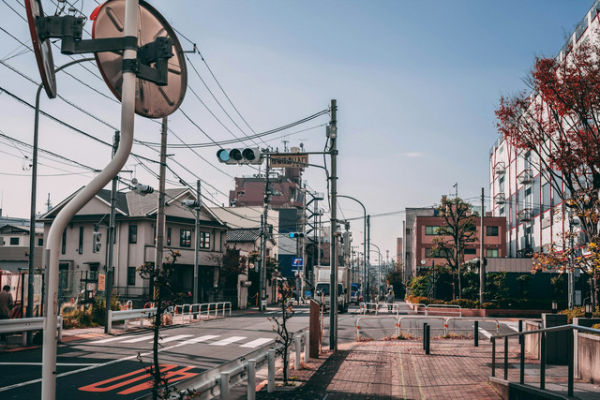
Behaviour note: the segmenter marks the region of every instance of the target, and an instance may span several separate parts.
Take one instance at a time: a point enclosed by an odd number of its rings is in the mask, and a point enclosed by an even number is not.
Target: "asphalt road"
[[[121,335],[69,342],[59,345],[57,361],[57,399],[135,399],[149,392],[152,380],[146,369],[151,364],[152,350],[152,331],[145,329],[129,332]],[[268,318],[279,315],[276,310],[263,313],[243,314],[223,319],[196,322],[187,325],[161,329],[162,339],[160,350],[161,367],[171,382],[188,379],[252,352],[273,342],[276,335]],[[338,342],[355,340],[357,323],[362,338],[378,339],[396,334],[396,323],[400,322],[402,332],[420,336],[423,322],[430,323],[432,336],[440,336],[444,331],[444,323],[448,324],[449,331],[456,334],[471,335],[473,331],[473,320],[430,316],[395,315],[384,309],[378,314],[360,315],[357,308],[351,308],[350,312],[338,315]],[[41,348],[13,352],[0,353],[0,399],[40,399],[41,381]],[[297,307],[297,313],[289,322],[290,331],[298,331],[308,326],[308,308]],[[481,320],[479,332],[480,339],[485,339],[496,333],[496,322],[491,320]],[[329,315],[325,313],[323,345],[328,348],[329,334]],[[515,322],[501,322],[499,326],[500,332],[508,332],[516,330]]]

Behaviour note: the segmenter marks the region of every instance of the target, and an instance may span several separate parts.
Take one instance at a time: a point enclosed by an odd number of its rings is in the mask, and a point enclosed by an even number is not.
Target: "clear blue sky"
[[[501,95],[510,95],[525,88],[523,81],[536,56],[555,56],[565,39],[592,4],[592,0],[428,1],[208,1],[151,1],[180,32],[195,42],[243,115],[257,131],[281,125],[325,108],[332,97],[339,101],[339,192],[360,198],[372,214],[434,204],[458,182],[459,196],[475,200],[482,186],[488,186],[488,150],[496,137],[494,110]],[[2,154],[0,173],[18,173],[24,176],[0,175],[0,189],[4,194],[4,213],[15,216],[28,216],[29,183],[21,152],[0,142],[0,150],[17,156]],[[48,120],[42,120],[41,146],[94,166],[103,166],[110,155],[108,150],[71,134]],[[118,126],[118,105],[59,75],[59,92]],[[3,123],[3,133],[31,142],[32,111],[0,94]],[[74,110],[60,100],[42,100],[43,107],[110,142],[112,129]],[[39,211],[49,191],[55,204],[88,180],[90,175],[40,177]],[[187,150],[174,150],[176,157],[224,193],[233,188],[233,179],[203,162]],[[395,238],[401,235],[402,215],[372,219],[372,241],[395,255]],[[189,91],[182,107],[216,140],[230,138]],[[32,102],[36,87],[0,64],[0,84]],[[26,25],[2,2],[0,26],[29,43]],[[186,142],[203,142],[207,140],[177,112],[171,119],[171,126]],[[290,137],[292,146],[302,141],[309,150],[322,150],[324,133],[321,128]],[[190,71],[190,85],[232,130],[236,130],[215,104],[196,76]],[[33,55],[28,52],[6,61],[37,79]],[[158,125],[137,119],[136,138],[158,140]],[[1,31],[0,59],[19,51],[19,44]],[[309,169],[305,175],[310,187],[325,192],[323,172]],[[78,67],[72,73],[107,94],[102,82]],[[219,97],[218,90],[198,56],[190,55],[192,61]],[[358,205],[341,200],[342,216],[351,217],[361,214]],[[251,174],[252,169],[224,166],[227,175]],[[132,161],[127,168],[135,171],[140,180],[152,178]],[[358,220],[352,224],[356,244],[360,244],[362,225]],[[206,159],[215,160],[213,148],[199,151]],[[16,0],[6,1],[22,14],[24,10]],[[86,0],[83,5],[88,16],[95,3]],[[209,188],[219,203],[227,203],[227,199]],[[61,172],[43,166],[40,174]],[[53,11],[52,3],[44,1],[47,12]],[[191,183],[195,178],[178,168]],[[66,59],[55,52],[58,65]],[[141,154],[153,154],[144,148],[136,148]],[[185,39],[179,38],[187,49],[191,47]],[[268,142],[281,148],[282,142]]]

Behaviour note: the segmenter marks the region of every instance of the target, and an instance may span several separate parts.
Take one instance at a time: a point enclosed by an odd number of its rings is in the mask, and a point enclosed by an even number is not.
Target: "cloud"
[[[425,154],[420,152],[404,152],[399,154],[401,155],[399,156],[403,156],[411,158],[420,158],[425,156]]]

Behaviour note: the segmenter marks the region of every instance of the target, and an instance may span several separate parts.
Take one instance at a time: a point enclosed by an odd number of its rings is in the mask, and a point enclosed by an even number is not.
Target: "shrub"
[[[450,301],[449,304],[456,305],[458,305],[463,308],[478,308],[479,304],[480,303],[476,300],[464,299],[457,299]]]
[[[483,302],[482,304],[482,308],[485,309],[497,309],[499,305],[493,302]]]

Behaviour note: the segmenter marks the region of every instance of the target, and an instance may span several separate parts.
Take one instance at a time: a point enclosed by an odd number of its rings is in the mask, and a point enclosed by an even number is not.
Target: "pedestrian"
[[[393,288],[390,286],[386,295],[386,301],[388,305],[388,311],[390,312],[393,310],[394,296],[395,298]]]
[[[0,293],[0,320],[9,319],[11,310],[13,306],[13,301],[12,296],[10,292],[10,285],[5,285]],[[6,342],[6,336],[7,335],[3,334],[0,336],[0,340]]]

